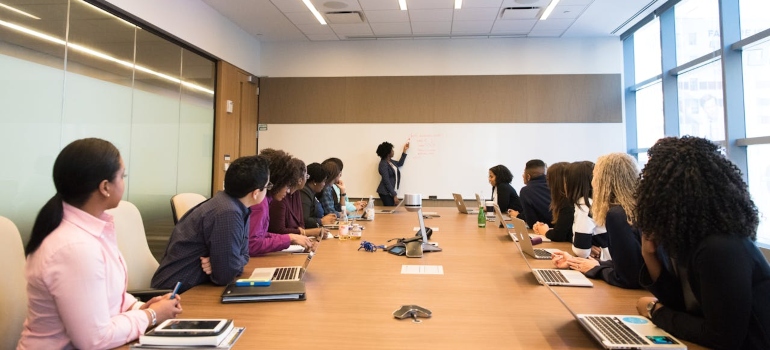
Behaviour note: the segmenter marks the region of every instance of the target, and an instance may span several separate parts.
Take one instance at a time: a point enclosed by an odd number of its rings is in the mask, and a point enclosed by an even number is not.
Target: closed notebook
[[[226,286],[222,294],[221,299],[222,303],[258,302],[267,301],[282,301],[305,300],[305,286],[304,281],[288,281],[280,283],[273,283],[269,286],[236,286],[234,282]]]
[[[223,328],[217,332],[201,332],[200,335],[193,333],[180,332],[176,334],[172,333],[162,333],[156,332],[156,329],[151,330],[140,336],[139,341],[141,345],[192,346],[217,346],[230,334],[234,327],[233,321],[229,319]],[[196,323],[206,322],[206,320],[195,320]],[[188,321],[183,319],[178,319],[175,321],[183,322]],[[218,320],[210,320],[216,323]]]

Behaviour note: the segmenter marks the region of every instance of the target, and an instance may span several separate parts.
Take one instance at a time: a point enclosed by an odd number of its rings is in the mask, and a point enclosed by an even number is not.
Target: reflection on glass
[[[768,21],[768,13],[770,13],[770,3],[766,0],[740,0],[739,4],[740,8],[740,16],[741,38],[745,38],[769,28],[770,28],[770,21]]]
[[[704,137],[713,141],[725,140],[722,82],[722,74],[721,59],[678,76],[680,134]]]
[[[765,244],[767,248],[770,247],[770,145],[753,145],[747,147],[748,161],[748,184],[752,199],[758,208],[760,215],[760,224],[757,233],[758,242]]]
[[[633,34],[634,42],[634,54],[635,76],[635,82],[638,83],[653,77],[661,73],[661,54],[660,31],[659,19],[655,18],[654,20],[644,26]]]
[[[664,124],[663,105],[662,84],[658,82],[636,92],[637,137],[637,144],[639,148],[645,148],[650,147],[660,138],[664,137]]]
[[[770,136],[770,41],[765,43],[748,48],[742,51],[743,65],[744,100],[746,124],[746,137]]]
[[[685,63],[721,48],[721,43],[719,25],[718,0],[683,0],[675,6],[676,45],[677,53],[677,65],[681,65]]]

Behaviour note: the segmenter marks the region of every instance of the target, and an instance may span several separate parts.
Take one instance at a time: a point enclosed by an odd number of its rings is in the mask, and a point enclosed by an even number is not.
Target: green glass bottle
[[[483,206],[480,206],[479,208],[478,219],[478,227],[481,228],[485,228],[486,226],[486,217]]]

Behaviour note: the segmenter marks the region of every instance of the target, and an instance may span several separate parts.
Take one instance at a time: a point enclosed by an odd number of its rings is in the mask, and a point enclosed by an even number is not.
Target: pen
[[[175,286],[175,287],[170,297],[171,300],[175,299],[176,295],[178,292],[181,286],[181,281],[179,281]]]

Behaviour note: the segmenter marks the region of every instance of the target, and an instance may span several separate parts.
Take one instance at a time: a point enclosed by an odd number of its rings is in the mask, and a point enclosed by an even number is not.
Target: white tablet
[[[228,319],[168,319],[155,328],[152,333],[155,335],[162,335],[173,336],[177,335],[182,336],[198,336],[217,335],[225,328],[228,323]]]

